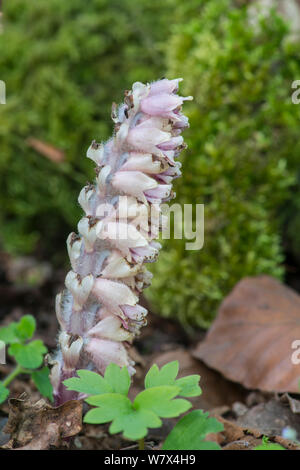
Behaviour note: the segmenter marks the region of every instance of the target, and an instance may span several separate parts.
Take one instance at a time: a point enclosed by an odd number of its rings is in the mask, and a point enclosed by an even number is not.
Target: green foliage
[[[185,248],[186,240],[170,240],[164,242],[158,263],[153,264],[153,282],[146,295],[158,313],[178,319],[187,327],[194,325],[207,327],[213,319],[218,305],[223,298],[243,276],[269,274],[279,278],[283,277],[281,236],[281,225],[285,210],[294,194],[296,170],[299,166],[300,142],[299,138],[300,106],[293,105],[291,83],[300,76],[300,48],[287,42],[288,29],[280,18],[273,14],[255,25],[249,24],[247,5],[237,8],[235,0],[191,0],[178,6],[178,20],[168,46],[169,77],[183,76],[182,95],[194,95],[194,101],[184,107],[190,119],[190,128],[185,135],[189,148],[184,157],[182,178],[178,179],[175,185],[178,203],[205,203],[205,237],[203,250],[188,252]],[[300,238],[295,225],[290,236]]]
[[[9,354],[13,356],[18,364],[23,367],[30,369],[35,369],[42,365],[43,359],[43,355],[47,352],[47,348],[46,348],[41,340],[34,340],[27,344],[14,343],[10,346],[8,350]]]
[[[192,375],[181,378],[176,380],[177,375],[179,370],[179,365],[178,361],[173,361],[163,366],[160,370],[156,364],[153,365],[148,372],[145,378],[145,388],[147,389],[151,387],[166,385],[173,385],[179,388],[178,396],[191,397],[198,396],[202,393],[201,389],[198,384],[199,384],[200,376],[198,375]]]
[[[146,436],[147,432],[147,428],[160,427],[162,423],[159,417],[175,417],[189,409],[191,405],[188,401],[180,399],[174,399],[178,391],[177,387],[167,386],[161,386],[146,390],[137,395],[133,403],[126,396],[116,393],[109,393],[91,397],[86,399],[87,403],[98,407],[87,412],[83,421],[90,423],[106,423],[112,421],[110,428],[111,434],[122,432],[126,438],[133,440],[137,440]]]
[[[74,377],[63,381],[68,390],[72,390],[89,395],[96,395],[114,392],[114,393],[123,394],[127,396],[130,385],[130,378],[126,366],[121,369],[116,365],[112,363],[106,369],[104,377],[94,372],[86,370],[77,370],[77,374],[79,378]]]
[[[74,229],[81,213],[76,201],[80,189],[93,174],[93,168],[85,156],[87,148],[93,139],[100,141],[111,135],[112,127],[109,117],[112,100],[118,102],[123,99],[122,90],[129,88],[134,81],[147,81],[159,78],[164,69],[160,43],[167,39],[171,23],[170,18],[176,0],[151,0],[99,0],[63,2],[59,0],[40,0],[36,2],[24,2],[20,0],[11,0],[3,5],[4,28],[0,36],[0,78],[6,82],[7,92],[6,105],[0,106],[1,129],[0,184],[1,228],[0,239],[6,250],[17,253],[31,252],[38,242],[40,250],[57,253],[59,249],[65,254],[64,241],[68,232]],[[61,149],[65,154],[65,162],[54,163],[31,148],[27,139],[33,137]]]
[[[29,315],[26,315],[21,318],[19,322],[12,322],[6,327],[0,328],[0,340],[4,341],[6,344],[19,343],[31,339],[34,333],[36,326],[36,322],[33,316]]]
[[[133,401],[127,397],[130,385],[130,377],[126,367],[120,368],[113,363],[108,366],[103,377],[94,372],[82,370],[77,371],[78,377],[71,378],[64,381],[64,385],[71,390],[90,395],[85,401],[95,407],[87,412],[84,418],[85,422],[95,424],[111,423],[109,430],[111,434],[122,432],[125,437],[132,440],[141,440],[146,436],[149,428],[156,428],[162,425],[161,418],[167,418],[176,417],[185,412],[192,406],[190,402],[176,396],[197,396],[201,394],[201,390],[198,384],[200,377],[196,375],[189,376],[176,380],[179,367],[178,361],[174,361],[167,364],[160,369],[155,364],[151,367],[145,378],[145,390],[139,393]],[[181,445],[177,449],[188,449],[205,448],[209,449],[218,448],[214,443],[202,442],[206,434],[224,429],[222,425],[212,418],[207,418],[207,414],[197,409],[197,413],[193,412],[188,415],[179,422],[171,433],[166,442],[165,446]],[[182,432],[186,433],[186,437],[180,445],[177,440]],[[197,439],[193,434],[197,432]]]
[[[252,450],[286,450],[284,447],[279,444],[269,442],[269,438],[267,436],[263,436],[262,440],[262,444],[258,446],[257,446]]]
[[[36,340],[28,341],[33,337],[37,323],[32,315],[26,315],[21,318],[19,322],[11,322],[8,326],[0,328],[0,340],[9,345],[8,352],[14,359],[17,364],[16,369],[0,383],[0,403],[6,400],[9,394],[8,384],[19,374],[24,373],[29,374],[37,387],[41,394],[48,398],[52,401],[52,386],[49,379],[49,367],[38,368],[43,364],[44,354],[47,353],[47,349],[41,340]]]
[[[42,369],[34,371],[31,375],[31,377],[37,388],[42,395],[46,397],[51,401],[53,401],[52,390],[52,386],[49,377],[49,372],[50,374],[49,368],[45,366]]]
[[[223,426],[217,419],[208,417],[208,413],[205,413],[201,410],[194,410],[179,420],[168,436],[163,445],[163,450],[219,450],[220,448],[218,444],[204,440],[207,434],[219,432],[223,430]]]
[[[290,255],[295,257],[299,265],[300,263],[300,173],[299,171],[298,180],[298,184],[294,186],[293,191],[293,195],[291,199],[285,208],[284,213],[284,222],[286,234],[286,250]]]
[[[106,394],[96,397],[85,400],[89,403],[99,407],[88,411],[83,421],[90,423],[98,423],[100,424],[112,421],[109,430],[111,434],[123,432],[124,436],[132,440],[137,440],[143,438],[147,433],[147,428],[160,427],[162,422],[156,414],[146,409],[135,409],[129,398],[119,394]]]

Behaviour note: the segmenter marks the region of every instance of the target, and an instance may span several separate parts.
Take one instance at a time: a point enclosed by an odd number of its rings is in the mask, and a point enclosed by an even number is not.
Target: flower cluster
[[[108,364],[113,362],[121,366],[127,366],[130,373],[134,374],[134,364],[128,353],[129,345],[146,321],[147,310],[138,304],[139,293],[150,284],[152,275],[145,267],[146,263],[155,261],[161,246],[156,242],[162,223],[161,204],[173,198],[172,180],[180,175],[181,164],[175,160],[185,146],[181,134],[182,130],[188,126],[188,120],[181,112],[183,101],[187,99],[177,95],[179,79],[172,80],[163,79],[150,84],[135,83],[131,91],[126,91],[124,103],[118,107],[114,104],[112,108],[112,118],[115,124],[114,136],[104,144],[93,142],[87,152],[87,157],[93,160],[96,165],[96,182],[82,188],[78,200],[85,214],[78,224],[78,234],[71,233],[66,241],[72,269],[67,275],[65,282],[66,289],[56,297],[56,313],[61,329],[58,340],[58,350],[52,361],[53,365],[51,377],[57,404],[78,396],[63,386],[62,381],[73,376],[77,369],[90,369],[103,374]]]

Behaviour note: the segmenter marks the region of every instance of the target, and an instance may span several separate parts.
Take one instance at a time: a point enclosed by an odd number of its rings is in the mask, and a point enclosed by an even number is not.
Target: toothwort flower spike
[[[52,360],[51,380],[57,405],[74,398],[81,398],[74,392],[67,391],[63,384],[64,380],[75,375],[77,369],[88,369],[104,374],[107,365],[113,362],[121,366],[126,366],[131,374],[135,372],[134,363],[130,358],[128,351],[130,344],[146,321],[147,310],[138,304],[139,293],[150,284],[152,275],[145,267],[146,263],[156,261],[160,245],[156,241],[163,218],[160,212],[160,204],[173,198],[171,181],[180,175],[180,163],[174,160],[185,146],[180,134],[188,125],[188,120],[181,112],[182,102],[192,97],[184,98],[177,95],[180,79],[170,80],[164,79],[150,84],[134,83],[131,91],[126,91],[124,103],[118,107],[113,103],[112,114],[115,128],[113,137],[104,144],[93,141],[86,154],[96,165],[96,181],[81,190],[78,200],[84,212],[84,216],[78,223],[78,234],[71,233],[66,241],[72,269],[66,276],[65,289],[56,298],[56,313],[61,329],[58,339],[58,349]]]

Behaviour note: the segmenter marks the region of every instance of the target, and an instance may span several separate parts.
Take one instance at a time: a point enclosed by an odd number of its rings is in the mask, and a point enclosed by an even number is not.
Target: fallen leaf
[[[252,278],[246,278],[239,282],[220,307],[218,315],[204,341],[199,343],[194,352],[195,357],[202,360],[209,366],[221,372],[226,378],[239,383],[250,389],[257,389],[268,391],[299,393],[298,383],[300,375],[300,367],[292,363],[292,343],[296,340],[300,340],[300,296],[295,292],[269,276],[260,276]]]
[[[82,427],[82,402],[77,400],[71,400],[56,408],[49,406],[44,399],[42,399],[33,404],[29,399],[9,399],[9,406],[10,409],[8,421],[3,431],[7,434],[10,434],[10,441],[1,447],[7,449],[32,450],[43,450],[47,449],[51,446],[58,447],[66,443],[65,439],[75,435],[79,433]]]
[[[262,444],[262,438],[267,434],[258,429],[248,426],[244,426],[240,424],[223,418],[211,412],[211,416],[215,416],[224,426],[224,430],[216,434],[211,434],[207,436],[208,440],[216,442],[222,446],[222,450],[251,450],[255,447]],[[274,436],[270,436],[270,442],[275,442],[290,450],[299,450],[299,446],[295,443],[279,436]]]
[[[295,414],[300,414],[300,400],[298,400],[292,397],[287,393],[286,393],[280,397],[280,400],[284,403],[288,403],[292,412]]]
[[[273,399],[265,403],[259,404],[250,409],[236,420],[237,424],[244,427],[254,428],[258,430],[263,434],[269,436],[281,436],[284,428],[289,427],[294,428],[298,435],[300,435],[300,426],[299,417],[291,411],[290,407],[281,402],[280,400]]]

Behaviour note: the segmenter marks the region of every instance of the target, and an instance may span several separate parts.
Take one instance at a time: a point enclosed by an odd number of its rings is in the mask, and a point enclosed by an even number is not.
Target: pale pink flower
[[[51,379],[57,405],[69,399],[78,398],[78,393],[67,391],[63,384],[65,379],[76,375],[76,370],[86,368],[103,374],[110,363],[128,367],[130,374],[134,373],[134,364],[130,356],[129,345],[146,322],[147,310],[138,303],[140,292],[151,284],[152,275],[144,266],[156,260],[161,246],[155,241],[166,218],[161,213],[160,204],[173,197],[172,180],[181,175],[180,164],[174,160],[185,146],[180,133],[188,126],[188,119],[181,113],[181,106],[186,99],[177,95],[180,79],[170,80],[165,79],[145,85],[138,82],[134,84],[131,91],[126,93],[124,103],[118,109],[114,104],[111,117],[116,125],[113,137],[101,145],[93,141],[86,154],[96,165],[96,181],[81,190],[78,201],[85,214],[77,225],[79,234],[71,233],[66,241],[72,269],[66,276],[65,289],[56,297],[56,312],[61,331],[58,337],[58,350],[52,361]]]

